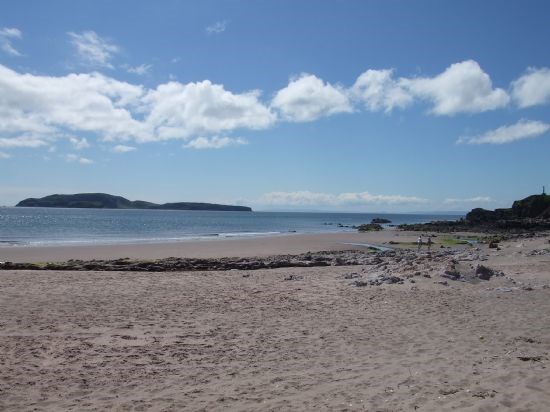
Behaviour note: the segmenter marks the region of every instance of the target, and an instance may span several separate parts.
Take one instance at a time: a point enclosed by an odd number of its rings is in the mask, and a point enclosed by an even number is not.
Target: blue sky
[[[543,1],[184,1],[4,1],[0,6],[0,204],[11,205],[24,198],[56,193],[103,192],[152,201],[200,201],[247,204],[258,210],[285,209],[377,211],[468,210],[473,207],[503,207],[550,184],[550,55],[548,51],[550,3]]]

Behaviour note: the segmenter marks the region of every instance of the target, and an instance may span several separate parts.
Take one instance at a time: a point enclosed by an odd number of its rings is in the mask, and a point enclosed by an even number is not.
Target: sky
[[[550,23],[550,1],[446,1],[316,1],[312,0],[224,1],[54,1],[3,0],[0,4],[0,205],[13,205],[24,198],[59,193],[103,192],[153,202],[196,201],[249,205],[256,210],[320,210],[364,212],[466,211],[474,207],[509,207],[511,202],[550,187]]]

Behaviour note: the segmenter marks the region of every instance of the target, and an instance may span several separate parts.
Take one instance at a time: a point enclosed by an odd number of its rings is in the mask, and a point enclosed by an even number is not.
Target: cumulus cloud
[[[152,67],[152,65],[148,64],[141,64],[141,65],[134,67],[129,67],[127,68],[127,72],[134,74],[140,75],[144,75],[148,73]]]
[[[546,68],[538,69],[530,68],[525,74],[513,82],[512,83],[512,96],[517,105],[522,108],[549,103],[550,103],[550,69]]]
[[[0,148],[36,148],[45,146],[49,145],[49,141],[30,135],[22,135],[14,137],[6,138],[0,138]]]
[[[402,204],[417,204],[426,203],[427,200],[419,197],[398,195],[377,195],[366,192],[355,192],[336,194],[321,193],[308,191],[297,191],[295,192],[272,192],[265,194],[259,199],[259,203],[274,206],[350,206],[354,205],[356,206],[378,204],[376,205],[385,204],[389,205]]]
[[[339,86],[334,86],[325,82],[314,75],[308,74],[303,74],[300,76],[290,81],[288,85],[277,92],[271,103],[271,107],[277,110],[285,120],[299,122],[312,121],[320,117],[332,115],[337,113],[352,112],[353,109],[346,90]]]
[[[0,29],[0,48],[6,53],[12,56],[19,56],[23,55],[12,45],[12,39],[19,39],[23,36],[20,30],[16,28],[9,28],[5,27]]]
[[[37,147],[53,141],[59,136],[69,136],[75,133],[91,133],[105,141],[130,141],[143,142],[174,139],[180,139],[187,142],[200,137],[215,137],[222,133],[239,129],[264,129],[274,124],[276,117],[269,108],[259,100],[260,91],[234,93],[217,84],[207,81],[183,84],[178,82],[170,82],[159,85],[156,89],[149,89],[116,80],[98,73],[82,74],[70,74],[66,76],[52,77],[18,73],[0,64],[0,137],[0,145],[7,147]],[[81,148],[87,144],[80,139]]]
[[[25,139],[34,141],[50,139],[73,132],[93,132],[101,134],[105,139],[123,139],[144,137],[147,132],[144,125],[133,117],[132,111],[139,104],[144,91],[142,87],[114,80],[97,73],[87,74],[73,74],[59,77],[37,76],[29,74],[20,74],[0,64],[0,135],[10,138],[19,135],[31,135],[39,137]]]
[[[506,106],[510,99],[507,93],[502,89],[493,87],[489,75],[482,70],[478,63],[472,60],[453,64],[442,73],[434,77],[426,78],[401,79],[401,83],[415,96],[433,103],[431,113],[438,115],[454,115],[458,113],[477,113],[492,110]]]
[[[130,152],[136,150],[136,148],[132,146],[122,145],[117,145],[112,148],[112,150],[113,152],[118,153],[125,153]]]
[[[7,159],[11,157],[12,156],[7,153],[0,151],[0,159]]]
[[[397,80],[393,78],[393,70],[388,69],[384,70],[367,70],[359,76],[351,89],[352,96],[363,102],[367,109],[371,111],[378,111],[383,110],[387,113],[392,111],[395,108],[404,108],[413,102],[413,97],[409,90],[404,86],[402,80]]]
[[[85,31],[81,33],[69,32],[67,33],[71,42],[75,48],[78,55],[84,63],[94,66],[99,66],[109,68],[114,68],[110,62],[115,54],[119,53],[120,50],[118,46],[101,37],[93,31]]]
[[[493,198],[486,196],[476,196],[478,197],[464,198],[449,198],[445,199],[443,203],[446,204],[454,204],[481,203],[488,203],[493,202]]]
[[[187,140],[192,137],[217,134],[226,131],[244,128],[249,129],[264,129],[272,125],[275,121],[275,115],[259,101],[260,91],[254,91],[237,94],[227,91],[222,85],[212,84],[209,80],[200,82],[183,84],[178,82],[171,82],[162,84],[147,94],[143,100],[147,106],[148,114],[145,122],[152,127],[154,134],[144,140],[164,140],[176,138],[183,138]]]
[[[64,159],[68,162],[76,162],[85,165],[93,164],[95,162],[94,161],[88,158],[77,156],[79,155],[73,154],[67,154]]]
[[[85,149],[90,147],[90,145],[86,138],[80,138],[80,139],[76,137],[70,136],[69,139],[70,142],[76,150],[80,150]]]
[[[465,137],[460,137],[457,141],[458,144],[466,143],[467,144],[503,144],[523,139],[537,137],[547,132],[550,128],[550,124],[539,121],[521,120],[513,125],[499,127],[499,128],[489,131],[477,136]]]
[[[205,30],[208,34],[219,34],[225,31],[227,27],[227,22],[225,21],[218,21],[206,27]]]
[[[230,146],[237,146],[247,144],[247,141],[241,138],[217,137],[216,136],[211,138],[205,137],[199,137],[190,141],[190,142],[184,145],[185,148],[202,149],[218,149]]]

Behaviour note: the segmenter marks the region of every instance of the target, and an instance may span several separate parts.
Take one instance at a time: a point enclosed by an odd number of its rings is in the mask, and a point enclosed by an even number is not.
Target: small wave
[[[0,240],[0,247],[7,246],[23,246],[27,244],[26,242],[14,240]]]
[[[252,237],[271,236],[281,235],[283,233],[274,231],[272,232],[237,232],[217,233],[195,234],[188,234],[181,236],[169,236],[130,238],[104,238],[82,239],[56,239],[34,240],[28,242],[6,241],[0,241],[0,247],[4,246],[24,246],[37,247],[60,246],[86,246],[109,245],[119,245],[172,243],[196,241],[207,241],[217,239],[248,238]]]
[[[237,232],[235,233],[221,233],[217,235],[221,238],[243,237],[251,237],[266,236],[279,235],[282,233],[280,232]]]

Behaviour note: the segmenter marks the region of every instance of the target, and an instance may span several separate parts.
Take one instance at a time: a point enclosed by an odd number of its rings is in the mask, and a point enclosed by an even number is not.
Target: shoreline
[[[312,252],[352,250],[365,250],[373,246],[379,246],[393,248],[414,248],[419,232],[406,232],[393,228],[377,232],[339,232],[302,234],[298,233],[288,233],[276,235],[244,238],[213,239],[179,242],[166,242],[139,244],[94,245],[46,246],[14,246],[0,247],[0,261],[19,263],[58,262],[70,260],[116,259],[120,258],[139,259],[159,259],[172,257],[183,258],[261,257],[276,255],[288,255]],[[436,234],[434,238],[434,247],[440,247],[442,242],[450,236],[461,236],[461,234]],[[462,236],[472,236],[472,234],[462,234]]]

